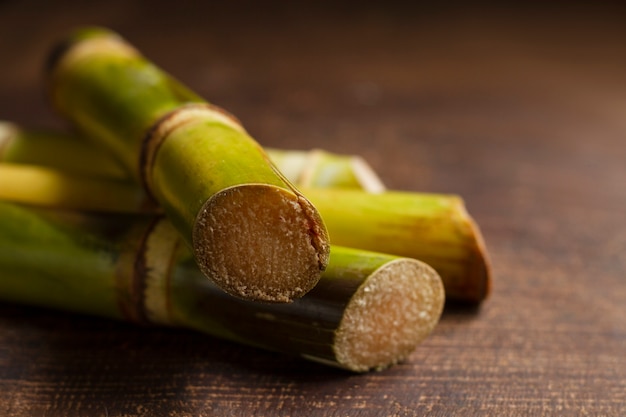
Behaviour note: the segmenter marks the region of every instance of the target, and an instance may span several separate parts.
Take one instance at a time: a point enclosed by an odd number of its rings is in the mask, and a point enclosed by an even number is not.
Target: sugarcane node
[[[172,277],[172,272],[175,266],[176,254],[183,241],[178,232],[164,216],[158,216],[150,229],[141,249],[145,267],[145,274],[143,278],[143,284],[142,305],[144,314],[150,323],[166,324],[170,325],[174,324],[172,310],[173,309],[170,289]]]
[[[145,324],[149,323],[148,319],[143,308],[143,294],[145,290],[145,286],[144,279],[147,272],[144,253],[141,251],[137,251],[137,257],[135,260],[132,277],[131,298],[131,303],[128,304],[129,309],[125,311],[129,316],[128,318],[135,322]]]
[[[354,294],[347,305],[335,336],[334,349],[338,362],[349,369],[362,372],[372,369],[379,370],[395,364],[406,359],[416,346],[432,332],[438,322],[443,310],[445,295],[442,283],[437,273],[425,263],[409,258],[401,258],[385,265],[370,275]]]
[[[354,176],[356,177],[361,188],[370,193],[381,193],[386,191],[386,187],[371,166],[360,156],[351,156],[350,162]]]
[[[306,158],[301,171],[297,179],[297,183],[304,187],[308,187],[312,185],[314,172],[317,165],[321,159],[323,151],[317,149],[313,149],[307,153]]]
[[[153,198],[153,192],[152,173],[157,153],[161,145],[167,138],[172,131],[185,124],[195,120],[199,116],[205,118],[209,117],[224,123],[240,131],[244,131],[244,129],[239,121],[232,115],[220,107],[207,103],[192,103],[183,105],[161,117],[148,131],[142,140],[139,155],[139,178],[144,188],[149,196]]]
[[[270,302],[289,302],[302,296],[314,287],[327,263],[329,250],[326,233],[318,214],[308,201],[283,188],[266,184],[246,184],[231,187],[218,192],[205,203],[198,213],[193,228],[193,247],[195,257],[202,272],[228,293],[241,298]]]
[[[153,233],[153,231],[161,219],[159,215],[148,220],[147,224],[139,223],[140,226],[133,229],[130,234],[128,240],[133,243],[125,250],[121,252],[119,260],[116,267],[115,274],[116,289],[118,293],[117,301],[119,310],[125,319],[136,323],[145,324],[149,324],[150,320],[146,312],[145,307],[146,280],[150,270],[147,257],[146,249],[147,243]]]

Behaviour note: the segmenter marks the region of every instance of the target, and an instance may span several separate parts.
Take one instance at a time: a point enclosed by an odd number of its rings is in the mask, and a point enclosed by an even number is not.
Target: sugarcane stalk
[[[16,124],[0,120],[0,162],[17,163],[62,169],[63,171],[71,174],[121,179],[129,179],[128,174],[121,164],[105,151],[95,146],[79,136],[50,130],[23,129]]]
[[[85,177],[40,166],[1,162],[0,167],[0,199],[41,206],[68,208],[92,211],[117,212],[141,212],[160,211],[159,207],[146,194],[144,190],[124,179]]]
[[[304,151],[282,150],[265,148],[269,156],[283,174],[299,187],[308,188],[336,188],[361,189],[375,193],[383,192],[385,187],[381,180],[365,160],[357,155],[339,155],[319,149]]]
[[[422,260],[432,266],[441,276],[445,286],[447,299],[467,302],[478,303],[485,299],[489,293],[491,280],[489,260],[480,230],[466,210],[463,199],[455,195],[415,193],[391,191],[377,194],[356,190],[309,188],[302,191],[318,208],[324,219],[331,239],[336,244]],[[92,197],[100,196],[101,200],[82,201],[84,193],[81,188],[72,186],[73,177],[59,172],[36,167],[31,178],[33,182],[21,182],[12,172],[18,168],[29,171],[29,167],[0,163],[0,198],[36,205],[82,209],[125,211],[129,208],[136,212],[154,209],[146,206],[139,197],[129,201],[126,196],[138,192],[136,187],[126,183],[127,190],[118,194],[115,187],[124,187],[118,182],[114,182],[115,188],[102,178],[79,178],[80,183],[92,183],[84,186],[93,190]],[[69,181],[63,185],[64,194],[55,198],[45,199],[46,185],[40,193],[35,191],[39,184],[48,184],[47,174],[58,181],[64,178]],[[22,190],[21,199],[7,193],[8,188],[2,188],[3,181]],[[96,190],[110,190],[107,194]],[[35,174],[42,175],[41,179],[35,178]]]
[[[328,261],[329,246],[327,232],[317,210],[273,165],[258,143],[252,139],[237,120],[218,107],[209,104],[151,63],[115,33],[102,29],[85,29],[76,33],[58,47],[51,56],[48,69],[48,88],[51,101],[58,112],[70,120],[86,135],[111,152],[158,203],[192,250],[202,272],[230,294],[249,299],[284,302],[300,297],[314,287]]]
[[[491,284],[491,269],[485,244],[479,228],[467,211],[463,200],[460,196],[449,194],[421,193],[391,191],[379,194],[373,194],[355,190],[316,189],[312,188],[302,190],[318,209],[324,218],[330,237],[335,244],[420,259],[433,267],[443,278],[447,299],[476,303],[481,302],[489,295]]]
[[[85,313],[138,322],[191,328],[223,338],[294,355],[358,372],[387,367],[404,359],[435,327],[443,308],[444,294],[440,279],[432,268],[416,260],[339,247],[332,247],[329,264],[317,287],[291,304],[256,303],[231,297],[203,276],[190,253],[168,221],[160,217],[129,215],[88,215],[84,213],[35,209],[0,201],[0,299]]]
[[[119,163],[107,153],[77,135],[54,131],[23,129],[13,123],[0,121],[0,161],[49,167],[59,169],[71,174],[117,178],[129,178],[127,173]],[[298,187],[353,188],[363,189],[372,192],[382,192],[385,188],[382,182],[363,158],[355,155],[340,155],[317,149],[303,151],[265,148],[266,153],[281,173],[292,183]]]

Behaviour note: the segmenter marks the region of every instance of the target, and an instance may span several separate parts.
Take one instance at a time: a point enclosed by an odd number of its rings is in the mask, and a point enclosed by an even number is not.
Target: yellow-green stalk
[[[229,293],[243,298],[279,302],[287,302],[304,294],[314,287],[328,261],[329,246],[327,233],[317,210],[274,166],[258,143],[252,139],[237,120],[218,107],[211,105],[154,65],[118,35],[105,29],[91,28],[78,31],[61,44],[51,56],[48,68],[48,86],[50,101],[59,113],[74,123],[83,133],[112,154],[163,208],[168,217],[192,250],[202,272]]]
[[[124,179],[108,178],[85,177],[41,166],[18,164],[2,162],[0,166],[0,200],[5,200],[46,207],[56,207],[105,212],[141,212],[160,211],[159,207],[145,194],[144,190]]]
[[[77,135],[53,131],[24,129],[12,123],[0,121],[0,161],[14,163],[37,165],[59,169],[72,174],[92,176],[102,176],[112,178],[129,178],[127,173],[119,163],[107,153]],[[351,155],[340,155],[316,149],[307,151],[272,149],[265,148],[266,153],[282,174],[292,183],[298,187],[322,187],[363,189],[372,192],[382,192],[386,188],[376,174],[362,157]]]
[[[354,190],[317,189],[302,189],[305,194],[316,206],[324,218],[333,244],[355,247],[419,259],[431,265],[443,278],[447,299],[477,303],[486,298],[490,291],[491,281],[490,263],[480,229],[467,211],[463,199],[456,195],[403,192],[393,191],[375,194]]]
[[[37,130],[31,129],[25,130],[13,123],[0,121],[0,162],[7,162],[58,168],[70,174],[123,179],[129,178],[127,173],[120,164],[109,154],[78,136],[50,130]]]
[[[454,195],[432,194],[401,192],[387,192],[375,194],[357,190],[311,188],[302,190],[319,210],[325,220],[331,240],[336,244],[422,260],[432,266],[441,275],[448,299],[476,303],[482,301],[489,293],[491,279],[488,258],[480,230],[467,212],[462,199]],[[77,178],[49,169],[0,163],[0,198],[36,205],[82,209],[121,211],[145,211],[146,207],[140,197],[133,197],[139,191],[136,187],[113,180],[111,185],[104,179]],[[56,197],[53,191],[46,191],[48,182],[56,183],[64,192]],[[3,188],[2,182],[12,185],[22,193],[10,194],[10,187]],[[27,181],[19,178],[21,171],[33,171]],[[94,190],[88,200],[84,196],[84,187]],[[78,181],[82,186],[74,186],[72,181]],[[110,190],[107,195],[99,190]]]
[[[305,296],[290,304],[257,303],[231,297],[205,278],[198,269],[193,258],[169,222],[162,218],[143,215],[88,215],[84,213],[35,209],[0,201],[0,299],[133,321],[191,328],[234,341],[295,355],[358,372],[384,368],[404,359],[434,328],[442,312],[444,293],[440,279],[432,268],[415,260],[338,247],[332,248],[328,267],[317,286]]]

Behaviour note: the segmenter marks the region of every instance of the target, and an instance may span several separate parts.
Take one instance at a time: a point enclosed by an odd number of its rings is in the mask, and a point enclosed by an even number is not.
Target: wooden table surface
[[[42,97],[41,67],[51,44],[75,25],[100,24],[120,31],[151,59],[215,103],[237,115],[255,138],[265,145],[305,149],[320,147],[336,152],[364,155],[391,189],[459,193],[483,230],[493,264],[494,284],[492,295],[478,310],[449,305],[434,333],[402,364],[382,372],[356,375],[298,359],[230,343],[185,330],[138,327],[113,321],[9,304],[0,304],[0,416],[234,416],[626,416],[626,10],[612,6],[525,7],[485,6],[478,8],[363,4],[358,2],[329,6],[265,2],[263,9],[244,2],[208,3],[190,8],[176,2],[98,1],[40,2],[29,0],[0,2],[0,118],[31,126],[62,127]]]

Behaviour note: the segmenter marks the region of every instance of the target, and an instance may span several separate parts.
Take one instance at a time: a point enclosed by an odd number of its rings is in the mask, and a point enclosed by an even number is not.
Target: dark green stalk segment
[[[316,288],[302,298],[290,304],[254,303],[229,296],[200,273],[187,249],[177,243],[176,232],[168,222],[151,217],[121,216],[100,216],[45,210],[36,210],[0,202],[0,299],[129,320],[193,328],[222,338],[303,357],[355,371],[383,368],[406,358],[419,342],[432,331],[439,318],[443,305],[443,289],[440,279],[432,269],[417,261],[338,247],[333,249],[329,266]]]
[[[141,237],[148,228],[148,218],[125,215],[107,215],[105,223],[96,216],[88,217],[71,212],[29,209],[0,201],[0,298],[9,301],[44,306],[117,318],[129,318],[135,308],[130,301],[136,297],[125,290],[132,286],[119,286],[117,276],[120,270],[132,270],[132,263],[126,264],[122,252],[135,253],[140,245]]]
[[[219,108],[210,105],[148,61],[116,34],[102,29],[89,29],[77,33],[54,54],[50,64],[49,81],[51,100],[58,110],[98,143],[111,151],[158,202],[190,247],[202,272],[230,294],[249,299],[279,302],[288,302],[303,295],[316,285],[328,261],[329,246],[327,233],[318,212],[273,165],[258,143],[249,136],[237,120]]]
[[[176,266],[172,280],[174,304],[182,309],[172,314],[197,320],[187,323],[200,330],[219,331],[221,336],[253,344],[275,351],[279,345],[290,352],[300,352],[323,359],[334,360],[333,346],[335,334],[347,304],[358,288],[368,276],[396,257],[337,247],[332,250],[329,267],[316,287],[305,296],[288,305],[280,304],[268,304],[261,306],[244,301],[235,300],[222,292],[216,291],[216,287],[202,278],[192,260],[186,259],[184,253]],[[198,296],[197,288],[203,288],[203,293],[211,293],[211,297]],[[242,315],[247,320],[241,320]]]

